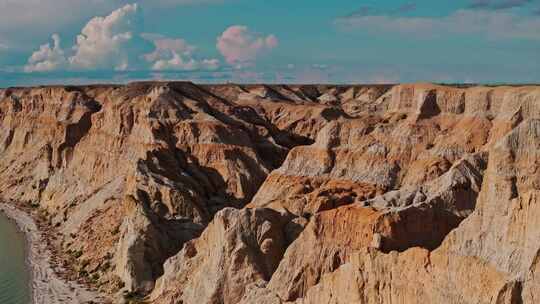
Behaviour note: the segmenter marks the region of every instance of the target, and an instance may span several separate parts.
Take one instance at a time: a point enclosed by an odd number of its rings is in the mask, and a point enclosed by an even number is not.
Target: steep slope
[[[540,101],[540,87],[480,87],[460,88],[427,84],[410,84],[391,86],[273,85],[196,85],[188,82],[148,83],[121,85],[0,89],[0,198],[34,207],[57,235],[55,242],[69,265],[73,259],[74,278],[82,279],[108,293],[122,292],[155,303],[320,303],[449,303],[535,303],[540,236],[536,231],[535,199]],[[463,277],[479,284],[467,284]]]
[[[476,211],[458,228],[451,232],[440,247],[433,251],[414,248],[402,253],[395,252],[387,254],[368,249],[359,250],[351,261],[321,279],[320,283],[310,288],[302,299],[297,299],[296,303],[507,303],[536,303],[540,300],[538,258],[540,251],[540,236],[538,221],[538,170],[530,168],[537,166],[540,140],[540,121],[535,119],[525,121],[490,149],[490,159]]]
[[[235,114],[236,106],[189,83],[151,84],[142,83],[119,87],[108,86],[92,87],[54,87],[4,90],[1,106],[2,133],[0,186],[3,199],[31,202],[40,206],[48,215],[51,225],[58,227],[62,234],[66,252],[83,252],[79,259],[91,273],[99,271],[104,261],[122,255],[116,273],[129,289],[150,291],[155,280],[162,272],[162,264],[167,257],[179,251],[183,242],[196,236],[218,210],[228,206],[241,207],[249,201],[265,178],[275,160],[265,161],[260,155],[271,154],[278,158],[288,150],[277,144],[265,130],[264,121],[260,126],[244,121]],[[145,262],[136,267],[138,271],[151,274],[141,276],[119,266]],[[100,283],[113,282],[113,277],[104,277]],[[96,242],[105,245],[93,250]],[[151,229],[147,225],[159,227]]]
[[[287,245],[286,230],[288,219],[275,211],[267,209],[252,209],[236,210],[227,208],[219,212],[200,238],[186,244],[178,255],[168,260],[165,266],[166,272],[158,281],[152,300],[161,303],[176,303],[180,302],[191,303],[237,303],[243,295],[243,288],[237,288],[259,280],[265,281],[269,279],[279,263]]]
[[[494,181],[495,177],[510,181],[509,190],[515,191],[517,178],[528,185],[534,184],[535,175],[515,177],[522,170],[536,173],[536,127],[533,119],[540,114],[538,89],[496,89],[476,88],[461,92],[456,89],[438,88],[434,92],[432,86],[412,86],[413,94],[404,94],[411,86],[395,87],[393,94],[402,96],[396,100],[393,96],[386,113],[403,113],[402,104],[407,109],[415,109],[412,122],[398,126],[400,132],[413,129],[416,124],[423,124],[422,132],[429,133],[430,126],[434,126],[435,137],[431,142],[428,135],[414,141],[420,148],[412,146],[413,153],[409,153],[407,142],[380,137],[386,148],[389,142],[397,142],[376,166],[362,167],[373,162],[373,157],[366,157],[358,144],[349,154],[360,153],[340,171],[334,171],[338,160],[325,169],[310,153],[298,153],[293,160],[310,164],[295,167],[312,170],[304,174],[326,179],[345,178],[350,183],[366,182],[399,188],[372,199],[316,214],[296,241],[288,248],[280,265],[269,283],[251,287],[242,303],[279,303],[290,301],[305,303],[488,303],[499,298],[498,303],[516,303],[521,296],[520,282],[534,276],[533,270],[519,278],[509,270],[500,272],[485,263],[500,255],[499,251],[510,244],[491,245],[491,249],[482,249],[480,238],[486,237],[494,241],[506,238],[516,230],[534,231],[534,222],[524,224],[523,215],[513,215],[511,211],[495,205],[491,215],[483,210],[484,193],[506,187]],[[506,252],[501,261],[497,257],[493,264],[518,263],[522,251],[531,250],[533,256],[540,245],[539,239],[525,243],[530,237],[516,231],[517,235],[511,237],[513,245]],[[251,204],[279,209],[290,209],[292,199],[263,200],[258,202],[260,191]],[[469,254],[452,247],[443,251],[457,235],[464,238],[460,246],[477,248],[484,253],[468,259]],[[390,170],[384,167],[392,158],[392,149],[401,152],[394,184],[387,183]],[[454,165],[444,174],[445,166],[427,167],[437,157]],[[489,200],[509,204],[513,196],[494,193]],[[377,222],[378,215],[371,209],[387,215],[383,225],[364,226]],[[505,158],[494,156],[502,145],[507,145]],[[516,217],[521,226],[509,228],[507,222]],[[272,195],[288,195],[289,191],[273,188]],[[535,267],[534,263],[526,262],[522,274]],[[534,296],[524,295],[523,301],[534,304]],[[483,225],[483,229],[478,226],[467,228],[474,219]],[[488,113],[477,107],[490,104]],[[457,113],[445,113],[446,109],[459,109]],[[341,152],[341,145],[336,145],[331,150]],[[260,189],[265,189],[275,170]],[[447,236],[466,217],[467,221]],[[467,99],[470,90],[475,99]],[[436,256],[440,265],[433,265]],[[489,100],[482,100],[477,96],[484,96]],[[410,133],[405,139],[411,143]],[[303,197],[303,202],[314,202]],[[488,168],[483,178],[486,162]],[[444,124],[452,128],[440,128]],[[318,149],[316,145],[306,149]],[[334,215],[342,209],[342,215]],[[491,90],[481,94],[480,90]],[[463,106],[451,105],[455,102]]]

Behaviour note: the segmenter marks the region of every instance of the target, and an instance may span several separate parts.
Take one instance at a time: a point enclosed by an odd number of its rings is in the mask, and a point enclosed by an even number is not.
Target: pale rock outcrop
[[[143,294],[150,292],[154,287],[155,280],[163,274],[163,264],[166,259],[178,251],[185,242],[199,236],[202,227],[193,223],[182,221],[165,221],[157,218],[149,212],[148,208],[131,196],[127,196],[124,201],[126,212],[126,216],[120,228],[120,238],[116,250],[114,262],[116,266],[116,273],[125,285],[126,290]]]
[[[83,253],[78,259],[90,275],[99,277],[99,283],[111,290],[117,288],[111,257],[116,256],[120,237],[120,225],[133,215],[123,206],[124,198],[130,196],[136,200],[138,206],[146,206],[145,214],[157,229],[152,242],[161,243],[171,239],[170,235],[183,233],[173,221],[183,221],[205,226],[216,212],[227,206],[243,207],[251,199],[275,162],[265,156],[286,153],[286,149],[276,144],[271,134],[263,132],[236,114],[234,105],[213,95],[204,89],[189,83],[137,83],[124,86],[53,87],[5,89],[0,102],[0,188],[3,198],[32,203],[43,209],[48,221],[62,233],[58,240],[67,252]],[[143,266],[144,263],[159,264],[181,248],[181,242],[175,242],[171,249],[147,256],[140,269],[157,269],[162,266]],[[142,228],[126,229],[123,233],[136,233],[121,240],[147,238],[137,234],[140,229],[146,234],[145,218],[136,217],[131,226]],[[144,290],[138,274],[122,275],[124,287]],[[153,270],[152,280],[160,274]],[[190,239],[174,235],[173,239]],[[94,242],[103,244],[95,249]],[[152,282],[142,284],[151,287]]]
[[[290,217],[269,209],[252,209],[236,210],[228,208],[219,212],[200,238],[187,243],[179,254],[169,259],[164,265],[165,273],[157,282],[156,288],[150,296],[150,300],[154,303],[237,303],[243,295],[245,286],[254,282],[269,280],[276,268],[287,245],[286,231],[285,229]]]
[[[539,86],[448,86],[429,84],[373,85],[197,85],[187,82],[144,82],[125,85],[61,86],[0,89],[0,191],[2,200],[30,205],[54,234],[50,241],[73,262],[72,278],[85,281],[112,295],[120,290],[129,295],[160,303],[246,303],[351,303],[538,303],[539,242],[537,205],[540,92]]]
[[[370,246],[383,252],[402,251],[415,246],[434,249],[440,244],[446,235],[474,210],[476,199],[481,188],[482,179],[487,159],[487,152],[469,156],[458,162],[445,174],[422,187],[391,192],[374,199],[314,215],[306,228],[288,249],[276,272],[267,286],[285,300],[294,300],[303,296],[310,287],[316,284],[325,273],[332,272],[349,260],[354,252]]]
[[[441,246],[432,252],[416,248],[401,253],[395,252],[385,254],[372,249],[360,249],[349,262],[335,271],[324,276],[318,284],[307,291],[305,297],[295,302],[300,303],[348,303],[352,302],[365,303],[536,303],[538,299],[538,254],[540,248],[538,224],[537,183],[539,176],[536,169],[540,139],[540,120],[526,120],[492,147],[482,189],[475,212],[447,237]]]

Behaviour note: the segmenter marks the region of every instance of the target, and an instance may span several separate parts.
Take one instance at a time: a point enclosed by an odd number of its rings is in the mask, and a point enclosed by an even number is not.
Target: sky
[[[451,0],[444,1],[318,0],[22,0],[0,0],[0,87],[52,84],[119,83],[142,80],[188,80],[200,83],[223,83],[228,82],[251,83],[377,83],[415,82],[464,83],[540,83],[540,0]]]

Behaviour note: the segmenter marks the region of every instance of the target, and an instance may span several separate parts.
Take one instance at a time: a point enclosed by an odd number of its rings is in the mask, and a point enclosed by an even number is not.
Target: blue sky
[[[58,83],[125,82],[146,79],[180,79],[198,82],[371,83],[430,81],[435,82],[527,83],[540,82],[540,0],[369,1],[349,0],[271,0],[141,0],[137,1],[115,0],[0,0],[0,87]]]

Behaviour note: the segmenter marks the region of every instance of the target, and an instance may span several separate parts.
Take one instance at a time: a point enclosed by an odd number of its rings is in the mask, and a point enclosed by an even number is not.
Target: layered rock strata
[[[426,84],[409,84],[389,86],[273,85],[196,85],[188,82],[148,83],[121,85],[19,88],[0,89],[0,194],[3,201],[18,201],[38,208],[44,219],[58,232],[57,246],[78,261],[73,269],[101,290],[113,294],[118,292],[153,303],[538,303],[540,239],[536,193],[540,184],[538,153],[540,146],[540,87],[455,87]]]

